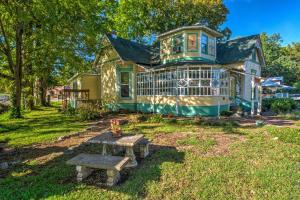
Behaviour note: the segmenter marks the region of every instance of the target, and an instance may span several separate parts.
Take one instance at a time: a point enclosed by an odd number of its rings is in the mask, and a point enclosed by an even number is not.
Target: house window
[[[179,36],[175,36],[173,39],[173,46],[172,50],[173,48],[173,53],[175,54],[182,53],[183,51],[183,35],[177,35]]]
[[[143,72],[137,74],[137,96],[143,96],[152,95],[154,94],[160,96],[177,96],[175,95],[184,96],[227,96],[229,93],[229,85],[228,81],[229,77],[227,72],[221,69],[214,69],[210,67],[204,67],[192,66],[190,67],[179,67],[177,70],[173,68],[166,70],[161,70],[154,72]]]
[[[256,56],[256,52],[254,51],[253,50],[252,54],[251,58],[252,56],[252,61],[257,61]]]
[[[129,72],[121,72],[120,75],[120,81],[121,89],[120,93],[121,91],[121,96],[122,98],[126,98],[130,97],[130,91],[129,82],[130,76]]]
[[[215,39],[213,38],[208,38],[208,55],[215,56],[215,49],[216,51],[215,46]]]
[[[198,34],[196,33],[189,33],[187,37],[187,50],[190,51],[198,51]]]
[[[201,52],[205,54],[209,53],[208,52],[208,36],[204,34],[202,34],[201,39]]]

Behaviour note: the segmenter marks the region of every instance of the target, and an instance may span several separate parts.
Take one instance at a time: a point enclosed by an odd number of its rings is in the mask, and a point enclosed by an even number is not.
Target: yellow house
[[[170,114],[181,116],[218,116],[222,110],[229,110],[231,106],[241,106],[244,110],[253,113],[260,113],[261,103],[261,90],[260,83],[261,67],[265,64],[259,35],[255,35],[222,42],[217,41],[223,34],[202,25],[181,27],[158,35],[158,42],[151,46],[145,45],[111,35],[107,35],[102,42],[103,48],[98,56],[99,62],[97,67],[100,75],[95,84],[99,85],[100,98],[115,109],[124,109],[135,111]]]
[[[88,92],[88,99],[91,100],[99,100],[101,99],[100,90],[101,89],[100,84],[100,76],[99,74],[83,73],[78,73],[68,80],[68,84],[72,90],[87,90]],[[73,92],[71,98],[75,99],[80,99],[82,94],[78,92]]]

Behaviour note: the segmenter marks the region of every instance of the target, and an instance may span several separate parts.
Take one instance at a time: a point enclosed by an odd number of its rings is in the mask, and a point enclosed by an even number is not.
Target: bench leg
[[[146,158],[149,154],[149,144],[145,144],[147,145],[141,145],[140,148],[140,157],[142,158]]]
[[[130,158],[130,160],[126,166],[126,168],[134,167],[138,166],[137,165],[136,157],[134,153],[133,147],[126,147],[126,153],[125,155]]]
[[[103,144],[102,149],[102,155],[107,155],[107,145],[105,144]]]
[[[106,185],[110,187],[111,187],[117,183],[120,179],[120,175],[119,171],[115,170],[107,170],[107,180]]]
[[[79,182],[88,177],[93,171],[93,169],[83,166],[76,166],[77,174],[77,181],[79,181]]]

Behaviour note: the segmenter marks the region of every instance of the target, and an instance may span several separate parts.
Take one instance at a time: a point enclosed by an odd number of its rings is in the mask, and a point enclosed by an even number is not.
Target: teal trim
[[[186,47],[187,51],[185,52],[199,52],[199,42],[198,33],[187,33],[186,42]],[[189,40],[189,35],[196,35],[196,50],[189,50],[189,45],[188,38]]]
[[[113,106],[109,106],[109,109],[116,111],[122,109],[132,111],[139,111],[145,113],[157,113],[166,115],[168,114],[172,114],[176,116],[183,116],[187,117],[200,116],[218,116],[218,107],[217,105],[209,106],[180,106],[178,107],[178,111],[179,113],[177,115],[176,105],[158,104],[152,105],[154,104],[142,103],[119,103]],[[229,105],[225,104],[227,105],[221,105],[220,108],[220,112],[229,110]]]
[[[212,106],[178,106],[178,115],[181,116],[185,116],[189,117],[196,116],[217,116],[218,114],[218,107],[219,106],[216,105]],[[177,105],[157,104],[156,105],[150,104],[138,103],[137,106],[137,110],[143,112],[147,113],[151,113],[154,111],[155,113],[166,114],[170,114],[177,115],[176,106]],[[225,110],[229,111],[229,105],[221,105],[220,108],[220,112]]]
[[[243,110],[248,112],[251,111],[251,102],[239,97],[236,97],[235,100],[236,104],[242,108]]]
[[[174,62],[183,61],[197,61],[195,60],[202,61],[206,61],[210,62],[214,61],[206,58],[200,57],[183,57],[181,58],[166,60],[166,63]]]
[[[136,107],[136,103],[119,103],[118,105],[117,103],[117,108],[120,109],[122,109],[132,111],[136,111],[137,110]]]

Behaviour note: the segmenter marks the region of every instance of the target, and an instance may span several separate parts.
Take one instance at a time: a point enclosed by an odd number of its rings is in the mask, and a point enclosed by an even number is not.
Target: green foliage
[[[273,101],[271,105],[271,109],[276,113],[284,113],[289,112],[296,108],[297,106],[296,102],[292,99],[284,98],[286,99],[277,99]]]
[[[263,99],[262,102],[262,109],[263,111],[267,111],[271,109],[271,107],[272,103],[277,99],[273,98],[265,98],[267,99]]]
[[[82,104],[77,110],[78,116],[80,120],[85,120],[83,121],[90,120],[95,120],[101,118],[101,113],[102,111],[96,106],[92,104]]]
[[[117,10],[117,14],[112,16],[114,23],[114,28],[119,36],[126,38],[133,39],[143,40],[145,36],[151,37],[153,34],[157,34],[186,25],[192,25],[199,22],[207,23],[211,28],[216,29],[225,21],[228,11],[222,0],[212,1],[206,0],[190,1],[190,0],[174,1],[141,0],[131,0],[129,1],[120,1]]]
[[[68,103],[66,108],[65,109],[64,111],[63,109],[63,113],[69,116],[73,116],[76,115],[76,109],[70,104],[72,103]]]
[[[267,35],[265,32],[261,36],[263,50],[266,63],[266,67],[262,68],[262,77],[283,76],[284,78],[284,82],[289,85],[291,85],[299,80],[300,74],[300,68],[299,61],[297,65],[297,59],[295,59],[295,55],[298,49],[298,48],[291,50],[290,49],[294,47],[282,47],[282,39],[280,34]],[[299,51],[297,55],[300,54]]]
[[[234,114],[233,113],[232,111],[231,111],[224,110],[219,113],[221,114],[219,115],[228,117]]]
[[[159,123],[163,121],[164,119],[163,120],[163,115],[161,114],[152,114],[148,119],[147,121],[151,123]]]

